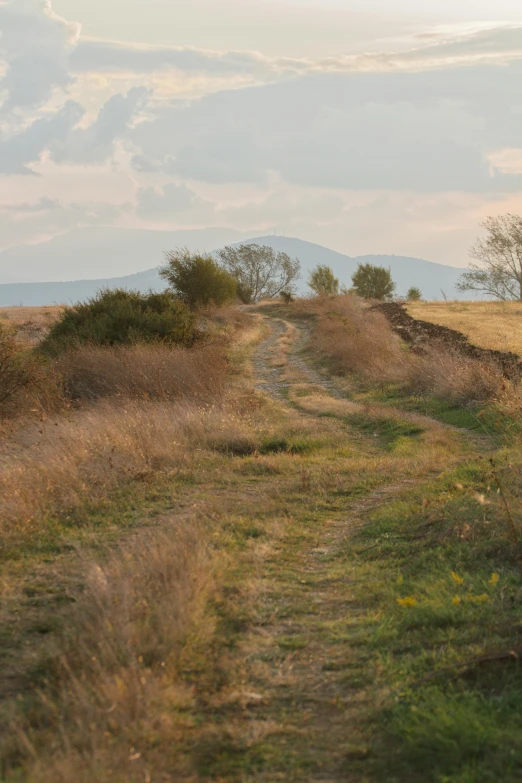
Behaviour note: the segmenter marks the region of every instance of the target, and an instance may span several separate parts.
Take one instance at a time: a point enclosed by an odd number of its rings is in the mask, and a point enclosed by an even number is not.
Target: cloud
[[[213,214],[213,204],[202,199],[192,190],[184,184],[170,183],[161,188],[157,187],[140,188],[137,194],[136,215],[142,219],[147,220],[161,221],[167,219],[172,222],[180,219],[180,213],[197,212],[199,217],[207,218]]]
[[[52,11],[50,0],[4,0],[0,5],[0,60],[6,65],[6,72],[0,84],[0,95],[3,91],[6,96],[2,107],[4,114],[15,109],[32,109],[44,105],[51,97],[55,88],[66,89],[72,82],[69,66],[69,57],[79,37],[80,25],[66,21]]]
[[[38,202],[30,203],[26,202],[22,203],[6,204],[0,204],[0,211],[4,211],[13,212],[20,215],[29,214],[36,214],[63,208],[61,204],[58,200],[46,197],[42,197]]]
[[[33,203],[7,204],[0,204],[0,249],[17,244],[44,240],[50,237],[76,228],[109,225],[116,223],[126,216],[132,214],[133,206],[129,203],[112,204],[101,202],[82,202],[62,203],[58,199],[43,198]]]
[[[57,163],[92,164],[100,164],[109,159],[113,153],[115,142],[125,135],[132,121],[145,105],[150,91],[144,87],[134,87],[125,95],[120,94],[112,96],[101,109],[96,120],[88,127],[84,129],[75,129],[64,138],[56,140],[50,147],[52,159]]]
[[[355,190],[381,189],[423,191],[504,192],[522,188],[522,176],[499,170],[493,176],[489,157],[494,150],[519,147],[520,133],[520,81],[522,77],[522,63],[514,62],[502,68],[489,66],[403,73],[311,74],[300,78],[260,87],[222,92],[193,101],[162,108],[155,120],[138,125],[131,134],[134,143],[141,151],[135,162],[136,168],[196,181],[215,183],[250,183],[264,186],[273,174],[284,182],[306,186]]]
[[[71,54],[70,69],[76,74],[93,73],[106,73],[149,74],[172,70],[192,74],[219,76],[250,76],[262,82],[312,73],[331,72],[347,73],[393,71],[440,68],[458,64],[503,63],[522,57],[522,26],[511,26],[474,31],[459,35],[438,35],[436,41],[424,46],[414,46],[409,50],[397,52],[381,52],[320,58],[270,57],[254,51],[216,51],[191,47],[164,47],[96,40],[81,40]]]
[[[49,117],[44,117],[36,120],[20,133],[5,140],[0,140],[0,174],[21,174],[26,175],[35,173],[29,165],[39,161],[42,154],[49,146],[67,138],[72,129],[77,125],[83,116],[83,108],[75,102],[69,100],[62,108]]]

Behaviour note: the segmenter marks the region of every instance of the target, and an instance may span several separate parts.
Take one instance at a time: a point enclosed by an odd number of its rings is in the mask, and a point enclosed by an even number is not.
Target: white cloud
[[[0,5],[0,60],[4,62],[6,71],[0,85],[0,93],[6,94],[2,109],[5,113],[17,109],[33,109],[44,104],[50,99],[55,88],[65,89],[71,84],[72,78],[69,68],[69,56],[79,37],[80,25],[66,21],[52,11],[50,0],[4,0]]]
[[[184,104],[175,103],[158,111],[156,119],[139,125],[132,133],[133,142],[141,151],[135,162],[136,169],[199,182],[224,183],[253,183],[264,187],[273,174],[284,182],[306,186],[358,190],[379,190],[497,192],[522,189],[522,178],[511,172],[492,176],[488,156],[492,150],[519,146],[521,115],[514,110],[520,102],[521,64],[516,62],[502,69],[487,66],[407,73],[347,74],[310,74],[299,79],[249,89],[226,91]]]
[[[145,105],[149,92],[146,87],[134,87],[125,95],[113,95],[102,107],[95,121],[89,127],[75,129],[66,137],[56,141],[50,147],[52,159],[59,164],[64,162],[98,164],[104,162],[110,158],[113,153],[115,141],[125,135],[132,121]]]
[[[404,51],[378,52],[317,58],[269,57],[255,51],[219,51],[189,47],[161,47],[97,40],[81,40],[71,56],[71,68],[74,73],[137,74],[151,74],[168,71],[178,71],[190,74],[236,77],[250,76],[254,80],[265,82],[311,73],[330,72],[348,73],[363,72],[399,71],[417,69],[423,70],[466,64],[502,63],[522,58],[522,26],[511,26],[468,31],[464,34],[437,35],[435,41],[419,47],[413,38],[411,49]]]
[[[58,141],[65,139],[82,118],[84,109],[78,104],[69,100],[63,108],[51,115],[36,120],[20,133],[0,141],[0,174],[35,174],[29,165],[38,162],[41,156],[50,146]]]
[[[493,152],[488,155],[488,159],[494,172],[499,172],[505,174],[522,174],[522,148],[504,148]]]

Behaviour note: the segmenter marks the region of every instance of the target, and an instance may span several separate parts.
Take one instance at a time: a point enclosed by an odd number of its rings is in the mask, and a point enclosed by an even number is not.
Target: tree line
[[[237,299],[246,305],[268,298],[279,296],[290,302],[296,292],[296,283],[300,276],[301,269],[299,260],[273,248],[252,243],[225,247],[214,255],[193,253],[184,248],[166,253],[166,263],[160,269],[160,275],[181,300],[190,307],[206,306],[212,303],[220,306]],[[390,299],[396,290],[390,270],[367,263],[358,265],[356,272],[352,276],[352,288],[341,286],[332,269],[326,265],[319,264],[309,273],[308,286],[315,295],[336,295],[340,293],[351,293],[369,299]],[[419,288],[411,287],[406,297],[412,301],[422,298]]]

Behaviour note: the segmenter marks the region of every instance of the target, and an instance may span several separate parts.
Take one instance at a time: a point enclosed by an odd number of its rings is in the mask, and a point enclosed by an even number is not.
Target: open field
[[[55,306],[32,307],[23,306],[5,307],[0,308],[0,327],[6,327],[15,334],[18,340],[25,344],[33,345],[45,337],[51,326],[56,321],[64,307],[56,304]]]
[[[222,315],[230,341],[216,343],[216,384],[207,383],[212,360],[180,355],[176,372],[165,366],[165,357],[141,347],[120,355],[88,349],[86,360],[69,365],[77,389],[92,388],[73,408],[13,433],[3,459],[11,518],[6,518],[0,584],[3,681],[0,690],[0,778],[7,783],[70,783],[166,781],[173,783],[347,783],[493,783],[518,783],[522,773],[522,693],[520,453],[518,416],[499,393],[495,376],[477,400],[476,380],[482,368],[469,365],[465,378],[440,354],[436,378],[395,338],[381,314],[364,311],[349,297],[270,305]],[[157,379],[139,381],[140,367],[154,368]],[[118,368],[110,383],[100,383],[112,360]],[[410,388],[422,375],[424,390]]]
[[[475,302],[425,302],[407,303],[406,308],[407,312],[414,318],[428,321],[460,331],[468,337],[470,342],[481,347],[496,350],[513,352],[522,356],[522,302],[513,301],[509,302],[493,302],[489,301]]]

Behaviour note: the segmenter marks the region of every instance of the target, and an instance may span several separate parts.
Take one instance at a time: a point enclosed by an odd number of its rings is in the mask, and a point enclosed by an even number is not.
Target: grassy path
[[[231,688],[237,687],[238,704],[217,710],[215,743],[198,752],[201,774],[210,780],[273,781],[365,781],[365,760],[368,754],[368,738],[361,724],[379,695],[372,683],[373,654],[360,646],[360,632],[368,622],[368,609],[361,600],[360,590],[366,571],[348,555],[350,538],[372,512],[408,495],[468,455],[470,445],[461,435],[427,417],[416,416],[393,409],[370,410],[345,398],[330,378],[313,369],[302,352],[307,336],[299,327],[279,319],[264,318],[266,335],[253,359],[255,385],[274,400],[273,415],[290,417],[293,429],[304,433],[303,448],[292,458],[282,454],[271,458],[271,470],[277,470],[277,461],[285,464],[291,480],[277,486],[277,516],[284,507],[286,518],[276,531],[259,527],[259,546],[252,546],[239,557],[230,578],[232,595],[241,596],[240,609],[233,599],[227,604],[228,626],[240,629],[230,641],[240,671]],[[260,480],[256,499],[252,498],[251,517],[264,522],[274,514],[273,497],[264,510],[266,485]],[[316,444],[306,449],[310,435]],[[357,426],[363,416],[365,427]]]

